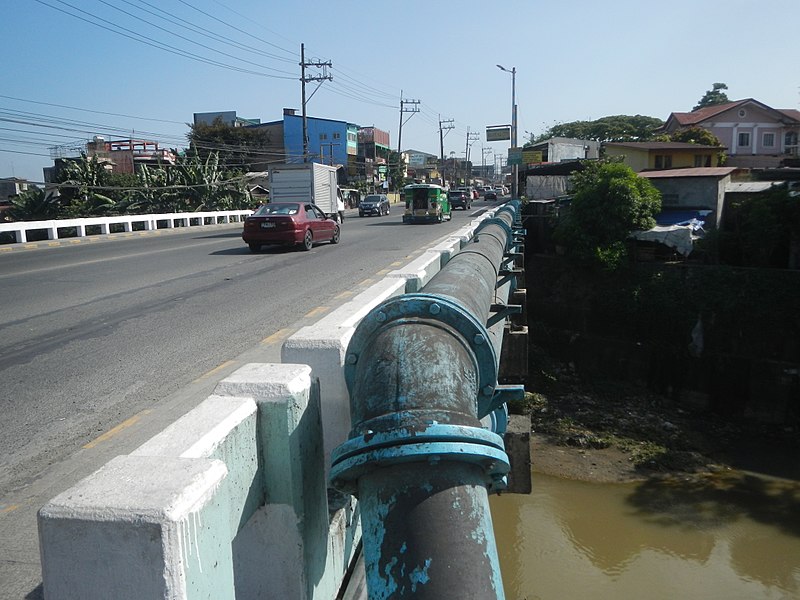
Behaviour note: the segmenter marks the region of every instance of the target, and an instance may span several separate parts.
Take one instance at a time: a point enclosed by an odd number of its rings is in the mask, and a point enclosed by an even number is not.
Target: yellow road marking
[[[282,329],[265,338],[261,342],[262,345],[267,345],[276,343],[284,339],[290,335],[291,331],[290,329]]]
[[[367,286],[372,284],[373,282],[374,284],[374,279],[370,278],[367,278],[359,283],[358,285],[363,286]]]
[[[128,419],[83,446],[84,449],[91,449],[103,442],[108,440],[120,432],[136,424],[141,418],[143,416],[151,412],[151,410],[147,409]]]
[[[6,506],[0,505],[0,513],[6,513],[11,512],[21,507],[22,506],[18,504],[14,504],[12,505],[8,505]]]
[[[395,266],[395,267],[399,266],[403,266],[404,262],[400,261],[396,261],[392,263],[391,262],[390,266]]]
[[[334,299],[344,299],[354,295],[355,294],[351,291],[348,290],[341,293],[334,297]]]
[[[24,247],[24,248],[29,249],[37,249],[39,245],[35,244],[26,244]]]
[[[82,243],[82,240],[80,239],[73,239],[69,240],[69,243],[74,244],[78,244]]]
[[[226,368],[234,363],[234,361],[230,360],[224,362],[218,366],[212,369],[194,380],[194,382],[198,382],[208,378],[214,374]]]
[[[14,250],[11,248],[0,248],[0,251],[5,252],[10,252]]]
[[[376,275],[381,276],[382,276],[389,273],[392,270],[390,269],[382,269],[376,273]]]
[[[61,243],[59,242],[48,242],[47,246],[48,245],[50,247],[56,247],[61,245]]]
[[[328,311],[330,307],[320,306],[313,309],[304,315],[304,318],[310,318]]]

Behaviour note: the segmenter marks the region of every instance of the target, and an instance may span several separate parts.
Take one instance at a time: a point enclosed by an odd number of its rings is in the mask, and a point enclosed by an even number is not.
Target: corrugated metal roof
[[[760,181],[756,182],[730,182],[726,184],[725,191],[727,193],[756,193],[766,191],[775,186],[785,183],[781,181]]]
[[[738,169],[731,167],[702,167],[700,168],[691,168],[645,171],[638,173],[638,175],[649,179],[660,178],[695,177],[714,177],[721,178],[731,174]]]
[[[725,149],[725,146],[713,146],[689,143],[690,142],[662,142],[650,141],[648,142],[605,142],[604,146],[624,147],[633,149],[652,150],[716,150]]]

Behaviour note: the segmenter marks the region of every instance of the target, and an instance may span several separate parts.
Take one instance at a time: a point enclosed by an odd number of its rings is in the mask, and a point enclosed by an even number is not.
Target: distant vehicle
[[[484,200],[497,200],[498,196],[497,192],[493,189],[487,189],[484,193]]]
[[[479,195],[479,197],[483,197],[487,188],[484,186],[480,186],[476,188],[476,189]]]
[[[342,195],[337,183],[337,168],[319,163],[293,163],[269,165],[270,202],[287,202],[312,203],[330,217],[341,222],[344,220],[344,213],[345,207]]]
[[[412,184],[404,187],[403,194],[405,205],[404,223],[416,223],[433,222],[440,223],[445,220],[450,220],[452,216],[447,192],[441,186],[433,184]]]
[[[383,194],[379,194],[375,195],[367,195],[361,202],[359,206],[359,216],[363,217],[367,215],[378,215],[376,216],[388,215],[390,211],[390,204],[387,196]]]
[[[504,195],[508,195],[509,192],[507,187],[504,185],[500,185],[502,186],[498,186],[497,190],[499,194]]]
[[[357,208],[360,203],[361,199],[361,193],[357,189],[347,188],[339,188],[346,208]]]
[[[471,206],[471,192],[463,190],[450,190],[447,195],[450,205],[452,209],[459,208],[465,210],[469,210]]]
[[[337,221],[329,217],[317,206],[309,202],[274,202],[263,206],[245,220],[242,237],[251,252],[258,252],[263,245],[276,244],[292,246],[299,245],[305,250],[310,250],[315,243],[326,241],[336,244],[340,242],[340,227]]]

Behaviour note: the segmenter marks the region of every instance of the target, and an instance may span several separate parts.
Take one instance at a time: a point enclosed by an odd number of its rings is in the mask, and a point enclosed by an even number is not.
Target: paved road
[[[32,244],[0,252],[0,477],[0,599],[41,598],[40,571],[35,516],[41,505],[113,457],[130,451],[208,396],[217,381],[246,362],[279,360],[280,342],[299,327],[309,324],[417,253],[482,210],[482,201],[469,212],[457,211],[450,223],[426,226],[402,225],[398,207],[388,217],[346,219],[340,245],[321,245],[308,252],[269,248],[252,255],[240,239],[240,226],[222,225],[199,229],[121,234],[91,241]]]

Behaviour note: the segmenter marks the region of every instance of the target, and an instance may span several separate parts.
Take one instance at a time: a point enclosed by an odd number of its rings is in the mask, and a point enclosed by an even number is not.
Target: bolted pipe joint
[[[356,496],[360,499],[366,579],[370,599],[504,598],[488,503],[488,492],[504,490],[510,465],[500,436],[481,427],[480,418],[489,412],[495,392],[497,356],[483,324],[449,297],[418,293],[388,300],[364,317],[349,344],[345,362],[345,377],[351,397],[352,429],[348,441],[336,448],[332,454],[331,486]]]

